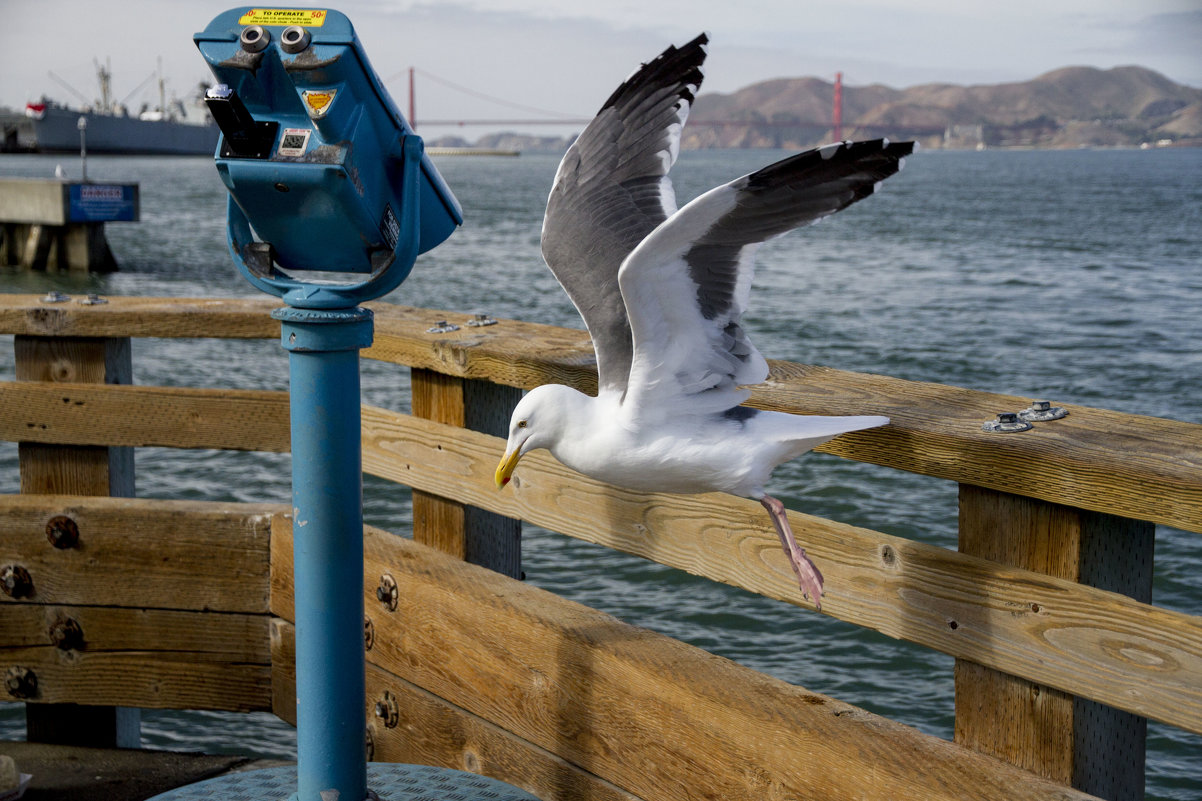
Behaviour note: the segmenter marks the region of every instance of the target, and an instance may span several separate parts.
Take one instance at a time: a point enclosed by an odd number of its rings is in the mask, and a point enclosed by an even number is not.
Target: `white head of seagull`
[[[681,48],[670,47],[627,79],[606,102],[562,159],[548,202],[542,233],[543,257],[583,317],[596,349],[599,391],[595,398],[558,384],[537,387],[521,399],[512,416],[506,452],[496,471],[497,486],[506,485],[523,454],[543,447],[564,464],[595,479],[636,490],[687,493],[722,491],[759,500],[767,509],[803,593],[820,606],[823,577],[795,541],[782,504],[765,493],[764,486],[776,466],[842,433],[887,424],[883,416],[822,417],[762,411],[740,406],[751,394],[745,387],[765,381],[769,368],[740,325],[752,283],[755,250],[765,241],[840,210],[871,193],[878,183],[898,171],[914,144],[883,141],[837,143],[792,156],[708,192],[678,210],[668,172],[677,156],[682,128],[699,85],[707,38],[703,34]]]

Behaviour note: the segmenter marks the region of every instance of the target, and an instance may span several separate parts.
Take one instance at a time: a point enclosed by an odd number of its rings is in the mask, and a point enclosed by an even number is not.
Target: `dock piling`
[[[22,269],[109,272],[116,270],[118,265],[107,242],[104,226],[105,222],[131,222],[140,219],[138,184],[77,182],[53,179],[4,178],[0,180],[0,266],[14,266]]]

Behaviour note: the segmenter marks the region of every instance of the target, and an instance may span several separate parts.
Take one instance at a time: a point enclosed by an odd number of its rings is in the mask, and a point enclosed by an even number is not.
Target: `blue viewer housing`
[[[207,92],[206,102],[222,131],[216,155],[217,169],[230,194],[228,206],[228,242],[235,263],[252,284],[298,308],[345,308],[390,292],[406,278],[417,255],[443,242],[463,220],[461,208],[371,67],[349,20],[339,11],[320,9],[269,9],[245,7],[220,13],[194,40],[219,83]]]

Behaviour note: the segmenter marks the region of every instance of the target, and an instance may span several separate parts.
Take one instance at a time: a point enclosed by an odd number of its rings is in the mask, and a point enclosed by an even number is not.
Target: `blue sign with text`
[[[139,188],[136,184],[73,183],[68,185],[68,221],[73,222],[137,221],[139,215]]]

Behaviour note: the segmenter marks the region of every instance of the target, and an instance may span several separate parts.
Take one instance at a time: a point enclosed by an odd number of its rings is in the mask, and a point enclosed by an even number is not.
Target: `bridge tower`
[[[843,137],[842,126],[842,73],[837,71],[834,86],[832,118],[833,124],[833,137],[834,141],[842,141]]]

